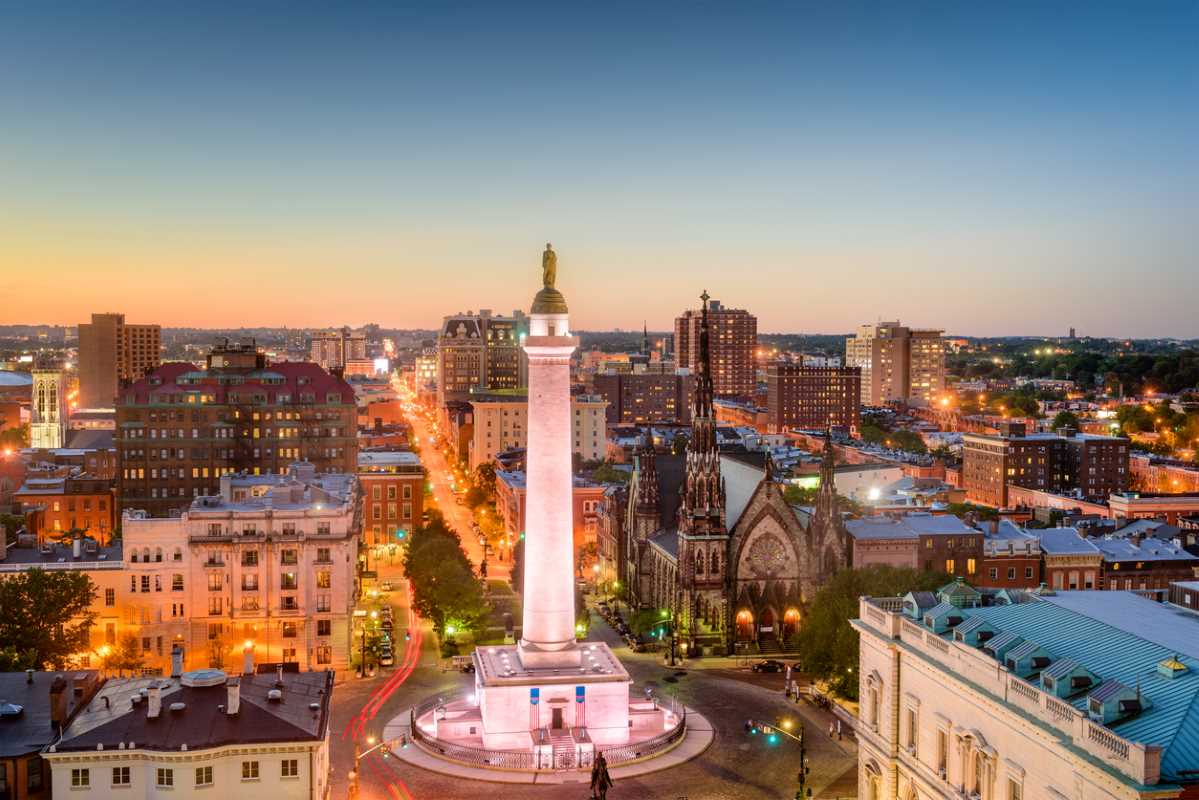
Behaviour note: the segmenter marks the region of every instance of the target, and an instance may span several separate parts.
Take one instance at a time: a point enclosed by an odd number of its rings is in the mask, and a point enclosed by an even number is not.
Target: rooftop
[[[1047,555],[1094,555],[1099,554],[1098,548],[1089,540],[1081,536],[1075,528],[1055,528],[1038,531],[1042,551]]]
[[[947,515],[935,515],[923,512],[917,512],[894,516],[877,516],[845,520],[845,526],[850,535],[859,540],[916,539],[923,535],[929,536],[975,534],[979,532],[967,526],[957,516]]]
[[[195,750],[233,744],[317,741],[326,734],[333,683],[333,672],[285,673],[279,699],[271,699],[270,692],[276,688],[276,673],[240,675],[240,706],[238,715],[226,714],[227,691],[223,677],[213,686],[184,686],[189,676],[199,674],[207,680],[207,672],[215,679],[223,675],[217,670],[206,670],[176,678],[110,679],[68,727],[55,752],[97,750],[99,745],[116,750],[121,743],[141,749],[164,751]],[[152,684],[161,686],[161,714],[156,718],[148,718],[146,696]]]
[[[1111,562],[1122,561],[1189,561],[1199,566],[1199,558],[1170,541],[1148,538],[1138,544],[1130,539],[1105,536],[1091,540],[1103,555],[1105,561]]]
[[[68,714],[73,713],[87,694],[87,689],[77,696],[70,685],[77,677],[82,679],[81,685],[98,680],[98,673],[93,670],[55,672],[33,672],[31,681],[25,672],[0,672],[0,702],[20,706],[19,713],[10,709],[10,713],[0,715],[0,758],[11,758],[37,752],[56,738],[51,723],[50,688],[54,679],[61,676],[69,684],[65,689],[68,705]]]
[[[415,453],[410,451],[398,451],[394,450],[378,451],[363,450],[358,452],[358,466],[360,471],[373,471],[378,469],[391,467],[422,468],[420,457]]]

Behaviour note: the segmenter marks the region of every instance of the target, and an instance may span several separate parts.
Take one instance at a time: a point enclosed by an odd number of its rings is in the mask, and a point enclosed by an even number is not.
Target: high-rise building
[[[32,409],[30,429],[30,444],[32,448],[47,449],[61,448],[65,446],[68,414],[64,371],[56,369],[36,369],[32,371]]]
[[[878,406],[893,402],[929,404],[944,390],[945,380],[943,331],[932,329],[916,329],[903,326],[896,321],[860,326],[857,334],[846,341],[846,366],[861,368],[861,400],[864,405]]]
[[[861,375],[858,367],[813,367],[775,362],[767,367],[767,385],[768,431],[776,433],[792,428],[821,428],[836,427],[857,428],[860,418]]]
[[[748,398],[754,395],[756,385],[754,355],[757,344],[757,319],[746,310],[726,308],[718,301],[712,299],[708,305],[710,374],[714,396]],[[675,344],[678,367],[696,371],[699,360],[700,337],[699,333],[702,322],[702,311],[689,309],[675,319]]]
[[[155,324],[127,324],[123,313],[92,314],[92,323],[80,323],[79,331],[79,406],[85,408],[111,408],[121,386],[141,378],[161,363],[161,327]]]
[[[356,332],[347,327],[336,330],[314,332],[311,337],[310,360],[318,364],[326,370],[343,369],[352,361],[362,361],[367,359],[367,338],[365,332]]]
[[[448,402],[469,400],[471,391],[513,389],[527,386],[527,358],[521,349],[521,340],[528,332],[528,320],[523,312],[515,311],[511,317],[494,316],[489,309],[482,309],[477,315],[472,312],[445,317],[437,340],[437,401],[440,409]]]
[[[310,462],[319,473],[354,473],[357,469],[356,404],[353,390],[343,379],[310,362],[271,362],[251,344],[217,346],[209,353],[206,370],[199,370],[189,363],[167,363],[122,391],[116,406],[120,507],[142,509],[156,515],[188,507],[194,497],[215,494],[223,474],[284,474],[294,461]]]

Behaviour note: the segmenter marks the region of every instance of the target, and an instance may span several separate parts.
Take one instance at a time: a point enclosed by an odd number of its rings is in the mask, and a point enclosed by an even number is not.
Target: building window
[[[173,778],[173,769],[169,768],[157,768],[156,773],[156,784],[158,788],[169,787],[173,787],[174,783]]]
[[[954,559],[947,559],[945,562],[945,572],[951,575],[955,573],[955,563]]]
[[[282,573],[280,577],[280,586],[281,590],[296,590],[298,583],[297,574],[293,572],[291,573]]]
[[[195,785],[198,787],[207,786],[211,786],[213,782],[213,770],[211,766],[204,766],[195,769]]]
[[[317,620],[317,636],[327,636],[331,635],[331,620],[325,619]]]
[[[258,552],[255,550],[247,550],[242,553],[242,566],[258,566]]]
[[[112,786],[127,786],[131,784],[130,767],[125,766],[121,767],[112,767]]]
[[[321,588],[326,589],[331,587],[331,572],[328,570],[321,570],[316,573],[316,582],[317,588]]]
[[[316,664],[325,665],[332,663],[332,647],[329,645],[318,645],[316,649]]]
[[[90,770],[86,768],[73,768],[71,771],[71,784],[72,788],[86,788],[90,787]]]
[[[259,780],[259,761],[243,761],[241,764],[241,774],[242,780]]]
[[[1008,777],[1008,790],[1006,800],[1022,800],[1022,783],[1016,779]]]
[[[208,589],[210,592],[215,591],[221,591],[223,587],[223,582],[224,576],[220,573],[214,572],[208,574]]]
[[[105,598],[104,603],[106,607],[111,607],[115,606],[115,590],[111,588],[105,588]]]
[[[942,729],[938,729],[937,734],[937,757],[936,766],[939,773],[943,778],[947,778],[948,748],[948,732]]]
[[[172,591],[184,591],[184,578],[182,574],[172,574]]]
[[[295,622],[284,622],[282,625],[282,634],[283,638],[295,638],[297,633],[297,628]]]
[[[298,777],[298,759],[284,759],[281,763],[281,777],[287,778],[292,777]]]

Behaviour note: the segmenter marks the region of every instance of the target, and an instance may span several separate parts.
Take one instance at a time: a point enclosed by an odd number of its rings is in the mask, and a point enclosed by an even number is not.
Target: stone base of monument
[[[671,748],[685,733],[685,713],[658,705],[654,700],[629,702],[629,675],[607,646],[601,643],[581,643],[577,649],[579,666],[542,666],[537,658],[532,666],[522,662],[520,648],[513,646],[485,646],[475,651],[475,691],[465,696],[436,698],[412,710],[410,724],[413,741],[430,754],[476,767],[515,770],[564,770],[589,769],[598,750],[612,764],[647,758]]]

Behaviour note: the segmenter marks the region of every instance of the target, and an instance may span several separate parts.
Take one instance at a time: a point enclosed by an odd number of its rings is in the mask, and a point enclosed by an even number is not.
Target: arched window
[[[155,562],[161,562],[163,557],[162,548],[158,547],[155,551]]]
[[[173,554],[173,560],[177,562],[182,561],[182,552],[180,547],[176,547]]]
[[[718,575],[720,572],[720,554],[716,551],[711,552],[710,572],[714,575]]]
[[[147,547],[142,549],[142,558],[143,562],[148,563],[150,562],[150,549]]]

